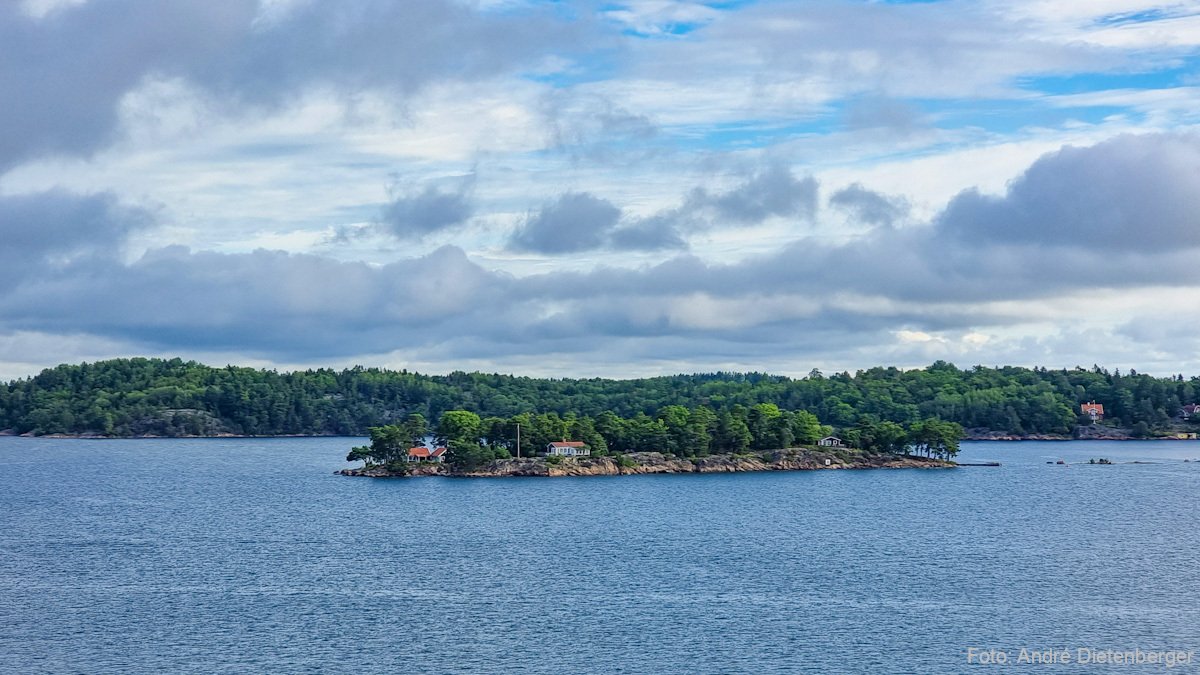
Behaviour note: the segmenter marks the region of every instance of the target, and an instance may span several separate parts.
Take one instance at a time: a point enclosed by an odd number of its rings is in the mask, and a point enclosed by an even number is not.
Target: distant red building
[[[1089,416],[1092,422],[1095,422],[1103,419],[1104,415],[1104,406],[1093,401],[1092,402],[1081,404],[1081,413]]]

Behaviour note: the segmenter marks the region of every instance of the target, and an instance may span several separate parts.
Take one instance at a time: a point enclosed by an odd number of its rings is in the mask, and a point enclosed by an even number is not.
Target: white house
[[[563,441],[561,442],[551,442],[546,447],[546,454],[549,456],[590,456],[590,450],[585,443],[578,441]]]
[[[820,439],[817,443],[818,446],[829,447],[843,447],[844,443],[841,439],[833,436],[828,436]]]

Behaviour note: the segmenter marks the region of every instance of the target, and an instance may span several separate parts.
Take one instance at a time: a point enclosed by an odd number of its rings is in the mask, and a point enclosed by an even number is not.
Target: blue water
[[[282,672],[957,673],[968,671],[967,649],[1082,648],[1200,650],[1200,461],[1200,442],[967,443],[962,460],[1000,459],[1002,468],[853,471],[555,479],[353,479],[333,475],[354,439],[190,440],[101,441],[0,438],[0,672]],[[1106,671],[1072,664],[1029,667],[1038,673]],[[1161,667],[1112,666],[1111,672],[1167,672]],[[1079,465],[1089,457],[1109,457],[1114,466]]]

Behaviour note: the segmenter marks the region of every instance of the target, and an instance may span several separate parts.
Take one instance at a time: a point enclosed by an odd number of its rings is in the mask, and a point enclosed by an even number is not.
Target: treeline
[[[711,454],[744,453],[814,445],[833,430],[806,411],[783,411],[773,404],[765,403],[748,407],[737,405],[719,412],[705,406],[690,408],[678,405],[664,406],[654,417],[642,413],[627,419],[606,411],[595,418],[567,413],[522,414],[507,418],[482,417],[471,411],[453,410],[443,413],[433,428],[422,414],[412,413],[398,423],[370,428],[371,445],[352,448],[347,461],[363,460],[369,464],[400,464],[406,460],[408,448],[423,444],[431,434],[435,443],[447,447],[449,460],[455,468],[470,470],[495,459],[537,455],[551,442],[565,440],[584,441],[595,456],[636,452],[661,452],[682,457],[703,457]],[[957,454],[962,428],[955,423],[932,419],[904,426],[891,422],[865,423],[847,433],[849,443],[871,452],[916,453],[949,459]]]
[[[467,410],[482,417],[511,418],[528,412],[599,420],[606,413],[631,422],[641,415],[655,420],[665,407],[707,408],[715,414],[770,403],[785,411],[804,411],[841,431],[886,421],[906,426],[933,417],[973,428],[1016,434],[1039,433],[1069,434],[1080,421],[1079,403],[1094,400],[1105,405],[1107,423],[1160,429],[1177,416],[1182,405],[1196,402],[1200,378],[1159,377],[1101,369],[958,368],[942,361],[920,370],[885,368],[825,375],[815,370],[806,377],[793,378],[755,373],[715,373],[622,380],[535,378],[461,372],[440,376],[367,368],[286,372],[237,367],[215,368],[189,361],[134,358],[54,367],[35,376],[0,385],[0,428],[23,433],[93,433],[117,436],[152,434],[170,436],[227,433],[251,435],[318,434],[362,435],[371,427],[395,423],[415,413],[436,421],[448,410]]]

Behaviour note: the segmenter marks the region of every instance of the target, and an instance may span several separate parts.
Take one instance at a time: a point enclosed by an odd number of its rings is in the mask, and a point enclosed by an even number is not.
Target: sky
[[[1092,0],[871,1],[867,0],[345,0],[3,0],[0,11],[0,380],[29,376],[52,365],[127,356],[161,356],[284,369],[364,365],[438,373],[467,370],[561,377],[625,377],[724,370],[800,375],[890,365],[919,368],[941,358],[961,365],[1131,368],[1160,375],[1200,373],[1200,1]]]

